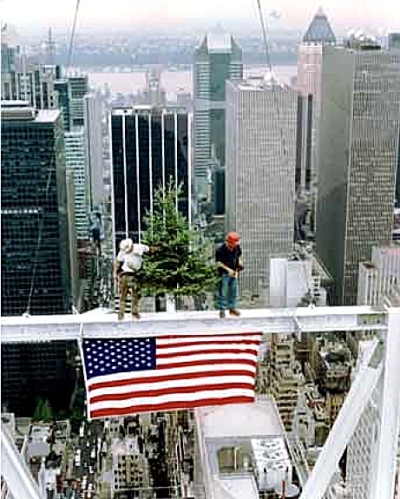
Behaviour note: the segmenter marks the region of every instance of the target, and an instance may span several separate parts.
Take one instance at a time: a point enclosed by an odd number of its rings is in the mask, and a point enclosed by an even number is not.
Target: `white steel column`
[[[301,494],[300,499],[323,499],[333,476],[337,470],[340,459],[353,434],[374,390],[382,372],[382,361],[374,362],[370,361],[368,365],[361,369],[352,384],[349,392],[330,432],[322,450]],[[388,498],[393,496],[381,495],[379,499]],[[378,354],[377,350],[382,346],[378,345],[375,350],[374,356]]]
[[[122,150],[123,158],[124,180],[124,192],[125,214],[125,237],[127,238],[129,237],[128,206],[127,180],[127,174],[126,151],[126,117],[124,114],[122,117],[122,146],[123,146]]]
[[[178,117],[176,112],[174,112],[174,155],[175,177],[175,189],[177,189],[179,184],[178,181]],[[176,210],[178,210],[178,195],[176,198]]]
[[[38,486],[32,476],[28,467],[20,453],[17,450],[7,430],[5,429],[3,424],[1,424],[1,473],[4,478],[13,497],[20,499],[42,499],[40,495]]]
[[[139,161],[140,163],[139,148],[139,117],[136,111],[134,116],[135,122],[135,132],[136,154],[136,171],[137,193],[137,209],[138,231],[138,242],[141,243],[141,215],[140,182],[140,166]]]
[[[386,338],[386,349],[384,361],[383,388],[381,403],[381,415],[378,441],[375,480],[372,499],[394,498],[396,463],[396,457],[398,444],[399,428],[400,406],[400,376],[399,372],[400,358],[400,308],[391,308],[389,311],[389,317],[388,330]]]

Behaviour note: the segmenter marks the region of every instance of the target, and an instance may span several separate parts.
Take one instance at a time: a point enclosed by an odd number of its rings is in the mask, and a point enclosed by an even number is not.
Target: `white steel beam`
[[[322,450],[301,494],[300,499],[323,499],[333,476],[337,470],[339,462],[348,444],[369,401],[375,387],[381,375],[383,367],[382,356],[382,344],[378,344],[369,364],[360,370],[352,384],[349,392],[330,432]],[[380,495],[378,499],[388,498],[393,496]]]
[[[263,309],[243,310],[240,318],[219,319],[216,311],[195,312],[159,313],[144,314],[139,321],[128,320],[118,321],[115,313],[106,313],[96,316],[89,314],[75,315],[15,317],[1,317],[1,343],[35,342],[61,340],[76,340],[80,338],[142,337],[155,336],[198,334],[215,334],[234,331],[243,332],[261,331],[266,334],[273,333],[291,333],[295,331],[314,332],[372,330],[387,331],[387,310],[364,306],[359,307],[314,307],[286,309]]]
[[[380,425],[377,449],[377,459],[375,469],[375,476],[373,493],[371,499],[394,498],[396,466],[396,454],[398,445],[400,409],[400,333],[400,308],[392,308],[389,312],[389,325],[386,340],[386,349],[384,363],[383,388],[382,392]]]
[[[6,482],[11,493],[14,498],[23,499],[41,499],[38,486],[33,477],[26,463],[13,442],[11,436],[1,423],[1,473]]]

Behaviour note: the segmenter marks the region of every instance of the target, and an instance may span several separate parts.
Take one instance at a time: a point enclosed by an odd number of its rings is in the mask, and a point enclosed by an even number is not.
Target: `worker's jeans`
[[[133,317],[138,314],[139,303],[140,297],[140,288],[139,283],[136,276],[132,274],[125,273],[120,276],[119,292],[120,296],[119,309],[119,319],[123,319],[125,314],[125,309],[127,294],[130,293],[131,297],[131,313]]]
[[[238,289],[237,278],[230,277],[228,274],[223,274],[220,280],[217,299],[217,306],[218,310],[231,310],[237,308],[237,299]]]

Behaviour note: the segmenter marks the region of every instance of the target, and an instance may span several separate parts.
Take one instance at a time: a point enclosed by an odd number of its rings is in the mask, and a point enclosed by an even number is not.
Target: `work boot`
[[[124,314],[123,312],[119,312],[118,315],[118,319],[119,321],[124,320]]]
[[[140,319],[140,317],[141,317],[139,313],[132,313],[131,316],[132,314],[132,319]]]
[[[229,312],[230,315],[237,316],[237,317],[241,315],[239,311],[236,309],[230,309]]]
[[[220,310],[219,313],[219,318],[221,319],[225,318],[225,312],[224,310]]]

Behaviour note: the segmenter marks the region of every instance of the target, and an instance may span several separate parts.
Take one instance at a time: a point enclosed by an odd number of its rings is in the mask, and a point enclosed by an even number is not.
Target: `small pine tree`
[[[48,399],[46,399],[43,404],[42,409],[42,419],[44,422],[48,422],[52,421],[53,417],[53,413],[52,408]]]
[[[34,420],[37,421],[41,421],[43,416],[43,410],[44,402],[42,398],[39,398],[37,402],[37,405],[34,414]]]
[[[162,188],[157,190],[152,213],[147,215],[146,222],[148,228],[143,237],[145,244],[156,247],[157,251],[146,256],[143,267],[144,288],[150,293],[176,296],[188,296],[195,297],[215,287],[218,278],[215,264],[212,258],[212,249],[210,243],[200,241],[199,233],[189,227],[188,221],[176,210],[176,200],[181,192],[181,188],[176,189],[170,184],[165,192]]]

